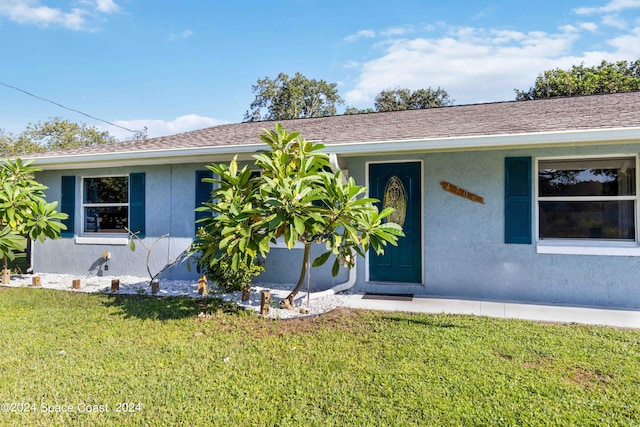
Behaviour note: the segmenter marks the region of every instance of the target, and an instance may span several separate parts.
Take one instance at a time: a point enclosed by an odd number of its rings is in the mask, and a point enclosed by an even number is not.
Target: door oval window
[[[389,180],[385,188],[383,204],[384,208],[392,207],[395,211],[388,217],[390,221],[396,223],[402,227],[404,224],[406,216],[407,198],[405,189],[400,179],[396,176],[392,176]]]

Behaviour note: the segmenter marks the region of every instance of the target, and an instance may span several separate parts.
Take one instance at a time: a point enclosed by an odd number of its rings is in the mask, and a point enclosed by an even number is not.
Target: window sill
[[[110,236],[90,236],[92,237],[84,236],[75,236],[75,244],[85,244],[108,245],[127,245],[129,241],[128,237]]]
[[[537,243],[536,250],[538,254],[556,254],[579,255],[608,256],[640,256],[640,246],[633,242],[626,243],[622,242],[552,242],[546,241]]]

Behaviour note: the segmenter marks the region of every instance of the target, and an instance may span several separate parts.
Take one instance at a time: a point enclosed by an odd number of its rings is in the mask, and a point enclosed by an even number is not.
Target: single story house
[[[403,210],[403,227],[406,237],[380,257],[361,258],[352,274],[345,270],[332,279],[328,265],[312,271],[312,287],[319,291],[351,279],[357,291],[505,301],[640,309],[640,220],[638,175],[640,148],[640,92],[467,105],[428,109],[280,121],[285,129],[300,132],[305,139],[323,142],[335,165],[368,189],[371,196],[384,199],[385,193],[396,195],[393,204]],[[60,209],[70,215],[63,239],[33,244],[33,264],[35,272],[61,272],[75,274],[146,275],[146,251],[139,246],[133,254],[128,247],[125,226],[139,232],[149,246],[166,233],[170,235],[156,242],[150,258],[156,271],[189,247],[195,232],[196,208],[212,189],[201,181],[210,162],[225,162],[238,155],[241,160],[250,162],[252,153],[265,148],[258,137],[264,129],[274,129],[275,122],[252,122],[217,126],[176,135],[30,156],[43,171],[36,177],[48,187],[47,199],[60,201]],[[302,251],[275,247],[267,257],[267,269],[256,281],[295,283]],[[162,274],[166,278],[196,277],[181,264]]]

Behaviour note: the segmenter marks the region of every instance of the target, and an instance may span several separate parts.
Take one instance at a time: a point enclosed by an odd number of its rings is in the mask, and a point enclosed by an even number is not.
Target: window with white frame
[[[82,199],[83,233],[126,233],[125,227],[128,227],[129,205],[129,176],[108,176],[106,177],[87,177],[83,178],[82,190]]]
[[[637,206],[636,171],[636,155],[616,157],[584,158],[538,160],[538,193],[539,239],[591,239],[597,241],[636,241],[636,212]]]

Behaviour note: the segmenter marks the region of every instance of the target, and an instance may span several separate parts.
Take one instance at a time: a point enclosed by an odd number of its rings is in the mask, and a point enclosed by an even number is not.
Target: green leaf
[[[240,256],[237,252],[233,254],[232,258],[232,262],[231,266],[232,270],[237,271],[238,269],[239,260]]]
[[[346,231],[348,232],[349,236],[350,239],[355,242],[358,240],[358,235],[357,231],[351,224],[345,223],[343,225]]]
[[[272,198],[265,200],[265,204],[276,207],[281,207],[285,205],[280,201],[276,199]]]
[[[229,167],[229,171],[232,176],[236,176],[237,174],[237,169],[238,167],[237,162],[235,157],[231,162]]]
[[[354,206],[361,205],[374,204],[379,202],[379,200],[374,198],[366,198],[362,197],[364,198],[359,198],[353,201],[352,204]]]
[[[322,254],[315,259],[312,264],[312,267],[317,267],[323,265],[328,259],[331,255],[333,253],[329,252],[326,252]]]
[[[284,215],[280,212],[278,212],[278,213],[270,222],[269,220],[268,227],[271,229],[276,229],[283,223],[285,219]]]
[[[288,249],[292,249],[295,245],[297,241],[298,237],[298,235],[296,231],[294,226],[290,224],[289,227],[285,228],[285,238]]]
[[[300,218],[296,216],[295,218],[294,216],[294,227],[298,234],[303,234],[305,231],[305,226],[304,221]]]
[[[270,248],[269,241],[270,240],[267,236],[259,241],[259,249],[260,251],[263,255],[269,252]]]
[[[336,256],[336,258],[334,261],[332,268],[332,276],[335,277],[338,275],[340,265],[339,260]]]

